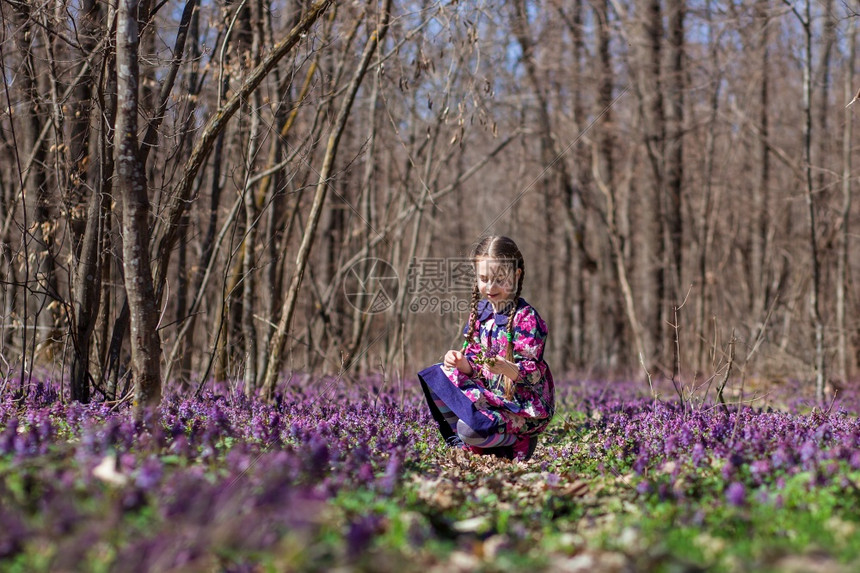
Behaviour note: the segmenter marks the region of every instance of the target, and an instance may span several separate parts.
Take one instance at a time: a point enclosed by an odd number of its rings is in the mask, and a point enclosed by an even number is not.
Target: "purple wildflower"
[[[729,504],[737,507],[741,507],[745,504],[746,498],[746,491],[744,485],[738,482],[734,482],[726,489],[726,498]]]
[[[140,469],[135,482],[137,486],[144,490],[149,490],[153,488],[160,482],[163,472],[162,464],[158,458],[151,457],[145,461]]]

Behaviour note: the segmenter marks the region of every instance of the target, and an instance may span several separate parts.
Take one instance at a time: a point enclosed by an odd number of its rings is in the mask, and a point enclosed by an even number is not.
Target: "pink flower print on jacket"
[[[515,328],[524,333],[533,333],[538,327],[537,315],[534,313],[527,313],[519,318],[515,317]],[[547,330],[544,324],[543,331]]]

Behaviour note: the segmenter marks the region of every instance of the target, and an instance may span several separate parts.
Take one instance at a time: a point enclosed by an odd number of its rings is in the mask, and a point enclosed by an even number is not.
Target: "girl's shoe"
[[[474,446],[463,446],[477,455],[492,455],[498,458],[510,460],[527,461],[532,457],[538,441],[537,436],[526,436],[521,438],[511,445],[491,448],[481,448]]]
[[[521,461],[526,461],[531,458],[535,450],[538,440],[537,436],[527,436],[520,439],[511,446],[513,453],[512,458]]]
[[[451,448],[465,448],[466,444],[462,440],[458,434],[448,436],[445,440],[446,444]]]
[[[486,448],[482,448],[480,447],[467,445],[465,448],[475,454],[483,456],[486,455],[490,455],[502,459],[513,460],[515,455],[514,453],[513,446],[505,446]]]
[[[513,460],[515,457],[513,446],[507,446],[497,447],[490,450],[490,452],[498,458]]]

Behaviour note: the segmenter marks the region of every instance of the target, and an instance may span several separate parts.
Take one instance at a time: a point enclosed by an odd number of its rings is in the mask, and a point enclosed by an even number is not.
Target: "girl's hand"
[[[499,375],[503,375],[509,378],[515,382],[519,379],[519,370],[515,363],[513,363],[501,357],[496,357],[494,361],[486,363],[486,367],[494,374]]]
[[[455,350],[449,350],[445,355],[443,362],[446,367],[454,368],[467,375],[472,375],[472,368],[465,356],[462,352]]]

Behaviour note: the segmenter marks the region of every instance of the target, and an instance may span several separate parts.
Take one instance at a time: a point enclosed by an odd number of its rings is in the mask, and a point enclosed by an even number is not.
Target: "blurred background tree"
[[[67,380],[71,399],[131,399],[156,403],[165,379],[192,391],[208,378],[234,380],[249,394],[291,372],[338,375],[345,380],[373,371],[400,385],[455,344],[470,298],[455,277],[472,243],[486,233],[508,234],[520,244],[527,261],[524,295],[550,324],[548,359],[557,374],[583,378],[663,376],[704,384],[725,370],[731,332],[737,338],[735,365],[748,380],[804,379],[819,393],[857,379],[859,343],[856,280],[860,259],[852,245],[854,154],[851,125],[857,15],[840,3],[696,0],[535,1],[454,3],[423,1],[338,3],[265,0],[136,1],[0,2],[3,113],[0,124],[0,377],[29,377],[34,371]],[[390,298],[371,313],[348,295],[357,284]],[[376,258],[397,272],[399,289],[388,291],[377,275]]]

